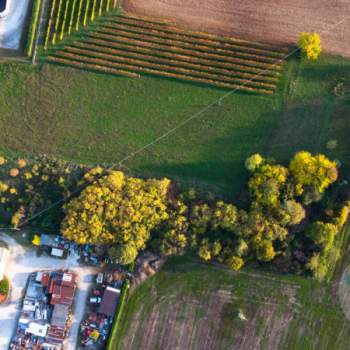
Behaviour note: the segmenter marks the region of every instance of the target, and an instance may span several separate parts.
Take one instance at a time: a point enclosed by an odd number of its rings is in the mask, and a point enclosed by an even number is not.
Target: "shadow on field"
[[[334,80],[345,78],[346,80],[350,80],[350,64],[346,64],[342,65],[340,64],[336,64],[322,63],[322,59],[321,61],[317,61],[309,63],[306,68],[303,72],[303,79],[313,81],[318,81],[323,82],[327,81],[331,82]]]

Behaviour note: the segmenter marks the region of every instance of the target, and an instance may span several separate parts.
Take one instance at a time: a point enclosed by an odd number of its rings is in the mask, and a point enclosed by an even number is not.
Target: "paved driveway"
[[[96,269],[87,267],[82,267],[78,265],[76,257],[72,256],[66,260],[55,259],[47,256],[37,257],[34,249],[25,249],[9,236],[0,232],[0,239],[6,242],[10,248],[10,257],[6,274],[11,282],[11,294],[9,302],[6,305],[0,306],[0,350],[7,349],[16,327],[20,311],[21,302],[23,297],[27,279],[30,273],[40,270],[50,270],[68,268],[78,274],[78,289],[75,299],[73,321],[69,336],[65,345],[65,350],[73,350],[77,349],[77,337],[80,323],[84,314],[86,302],[93,275],[97,273]]]
[[[0,15],[0,48],[4,48],[18,50],[19,48],[20,42],[27,13],[29,8],[30,0],[7,0],[7,4],[6,9],[2,15]]]

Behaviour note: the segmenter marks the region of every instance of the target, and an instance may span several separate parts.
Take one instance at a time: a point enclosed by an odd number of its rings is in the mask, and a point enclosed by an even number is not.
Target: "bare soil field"
[[[164,18],[172,21],[178,25],[190,29],[222,35],[231,35],[242,39],[282,45],[295,45],[301,32],[315,31],[321,34],[324,49],[328,52],[346,56],[350,56],[350,0],[295,0],[291,1],[283,0],[254,0],[250,1],[238,0],[206,0],[202,1],[194,0],[123,0],[122,5],[124,10],[132,14]]]
[[[310,279],[261,273],[242,272],[238,274],[225,270],[200,264],[186,258],[177,258],[167,262],[162,270],[131,293],[122,318],[119,330],[115,336],[116,342],[111,345],[113,350],[123,349],[164,350],[182,349],[205,350],[215,349],[254,350],[293,350],[297,349],[324,350],[348,350],[350,325],[341,309],[336,295],[329,286]]]

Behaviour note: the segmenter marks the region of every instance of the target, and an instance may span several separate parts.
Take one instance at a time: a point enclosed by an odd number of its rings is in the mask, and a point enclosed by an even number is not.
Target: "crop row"
[[[279,64],[274,65],[258,62],[251,60],[237,58],[233,56],[224,56],[208,52],[202,52],[169,45],[167,44],[161,44],[133,38],[129,36],[118,35],[119,36],[96,32],[94,32],[87,35],[89,37],[105,40],[114,43],[120,43],[127,44],[131,46],[144,48],[144,47],[169,53],[182,55],[187,57],[200,58],[204,58],[220,64],[222,63],[226,64],[236,64],[247,67],[247,71],[251,70],[267,75],[278,76]]]
[[[103,65],[94,64],[90,63],[85,63],[78,60],[69,59],[56,56],[47,56],[50,61],[63,64],[78,68],[85,69],[89,69],[103,72],[118,75],[136,78],[140,77],[140,75],[139,74],[124,70],[107,67]]]
[[[206,51],[198,51],[195,49],[185,48],[178,46],[173,45],[170,43],[164,41],[160,42],[156,41],[147,41],[142,35],[135,38],[134,36],[127,33],[119,33],[119,35],[114,34],[110,33],[110,34],[99,31],[89,35],[96,37],[118,42],[124,41],[123,42],[142,46],[146,46],[180,54],[197,57],[202,57],[219,61],[230,62],[245,65],[266,71],[268,73],[269,71],[272,75],[277,74],[280,67],[280,62],[278,61],[274,64],[252,60],[239,58],[232,55],[224,55]]]
[[[175,73],[143,67],[133,66],[129,64],[125,64],[92,57],[87,57],[82,55],[70,53],[65,51],[57,51],[54,56],[49,56],[49,60],[70,65],[70,61],[77,65],[77,62],[81,62],[85,64],[92,64],[95,68],[90,69],[98,69],[98,67],[103,67],[102,71],[107,72],[106,68],[115,68],[118,70],[127,70],[133,72],[137,72],[171,78],[179,79],[192,82],[232,89],[235,89],[243,91],[260,93],[269,94],[273,94],[273,90],[261,89],[244,85],[240,85],[212,80],[198,77],[194,77],[179,73]]]
[[[116,24],[105,24],[105,26],[101,28],[101,32],[114,33],[127,33],[136,37],[141,35],[145,40],[150,41],[167,42],[172,45],[186,48],[195,49],[200,51],[211,52],[224,55],[233,55],[237,57],[254,60],[256,60],[267,63],[272,63],[276,61],[276,58],[264,56],[257,54],[212,46],[202,42],[192,41],[188,41],[180,39],[173,39],[165,33],[155,33],[143,30],[136,27],[129,27],[115,23]]]
[[[174,23],[168,20],[161,20],[137,15],[137,17],[131,14],[124,13],[126,14],[119,14],[111,18],[117,21],[121,19],[124,20],[134,21],[140,23],[140,26],[151,25],[155,25],[160,27],[169,28],[174,32],[181,33],[185,33],[190,36],[197,38],[209,39],[214,40],[219,42],[228,43],[238,44],[242,46],[248,46],[248,47],[285,53],[289,51],[289,49],[285,47],[275,46],[268,44],[256,42],[249,41],[236,38],[229,36],[220,36],[213,34],[195,31],[185,31],[179,28],[174,26]]]
[[[111,17],[112,25],[119,25],[119,27],[127,30],[131,28],[137,28],[148,33],[152,33],[157,36],[171,38],[171,39],[184,41],[192,43],[198,43],[207,46],[211,46],[229,50],[246,52],[268,57],[281,58],[285,56],[285,53],[277,50],[269,50],[247,45],[241,45],[240,42],[221,41],[208,37],[194,35],[190,32],[187,32],[177,28],[153,23],[147,23],[133,19],[117,16],[119,17]]]
[[[165,49],[159,49],[149,45],[142,46],[142,42],[136,43],[133,45],[130,41],[126,42],[111,41],[97,38],[93,36],[85,38],[84,42],[91,43],[102,46],[119,49],[136,53],[145,54],[157,57],[163,57],[174,58],[178,61],[195,63],[218,68],[221,69],[225,69],[236,72],[249,73],[254,75],[258,75],[267,80],[277,82],[278,78],[274,72],[266,71],[265,70],[235,63],[215,60],[208,58],[202,57],[203,55],[199,57],[184,54],[180,54],[175,51],[168,51]]]
[[[163,64],[136,59],[128,57],[115,56],[110,54],[97,52],[92,50],[78,48],[70,46],[66,46],[64,52],[101,59],[106,63],[114,63],[126,65],[134,70],[141,72],[147,72],[161,71],[169,73],[178,74],[194,78],[204,78],[213,81],[230,84],[237,85],[241,84],[247,87],[269,90],[274,91],[275,85],[244,79],[232,77],[228,77],[213,73],[201,72],[187,68],[177,67],[167,64]]]
[[[70,35],[74,27],[77,32],[80,25],[86,26],[89,21],[93,22],[96,16],[101,16],[105,10],[106,13],[113,7],[117,7],[117,0],[52,0],[50,10],[44,45],[45,51],[51,42],[54,46],[58,40],[62,40],[66,34]]]
[[[144,46],[148,44],[153,47],[161,49],[165,49],[168,51],[192,56],[209,58],[214,59],[220,61],[224,61],[236,63],[262,69],[273,72],[280,70],[280,62],[272,63],[274,64],[254,60],[246,59],[239,58],[232,55],[222,55],[224,54],[208,51],[202,51],[197,49],[197,47],[191,47],[193,48],[177,46],[170,42],[165,39],[160,40],[156,39],[147,40],[145,36],[141,34],[135,35],[125,32],[112,33],[107,31],[100,31],[88,35],[114,41],[120,41],[124,40],[124,42],[129,43],[133,43],[136,45],[140,45]]]
[[[109,54],[119,57],[117,58],[123,57],[127,59],[136,59],[147,62],[169,65],[170,66],[188,68],[205,74],[208,73],[219,74],[223,78],[234,79],[240,78],[260,81],[268,88],[274,88],[276,80],[274,77],[272,81],[270,77],[265,77],[244,72],[235,71],[222,68],[218,68],[210,65],[206,65],[178,60],[174,56],[171,58],[152,55],[138,52],[134,52],[121,49],[107,47],[86,42],[76,42],[72,46],[90,50]]]

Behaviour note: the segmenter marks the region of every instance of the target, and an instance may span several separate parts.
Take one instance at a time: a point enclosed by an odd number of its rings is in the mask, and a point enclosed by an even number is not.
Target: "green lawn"
[[[0,126],[1,132],[0,149],[7,152],[21,152],[53,154],[71,161],[87,163],[116,162],[171,129],[228,91],[171,80],[146,77],[139,79],[125,78],[93,73],[47,64],[34,67],[27,64],[1,63],[0,68]],[[285,65],[283,79],[278,93],[271,97],[246,95],[237,93],[226,98],[220,105],[216,105],[169,136],[125,163],[135,175],[171,176],[187,186],[194,185],[230,196],[238,192],[245,180],[244,159],[253,152],[259,152],[277,157],[279,161],[287,161],[291,154],[298,150],[325,151],[325,144],[330,139],[338,139],[339,147],[330,155],[339,157],[342,162],[348,161],[349,137],[350,125],[347,121],[350,109],[349,98],[336,98],[332,91],[334,81],[343,77],[350,71],[350,60],[325,55],[318,63],[300,63],[295,58]]]
[[[257,274],[248,270],[238,273],[202,264],[194,259],[186,258],[172,258],[160,272],[143,284],[131,295],[120,323],[122,325],[119,329],[113,349],[162,349],[166,348],[207,349],[286,349],[294,350],[298,349],[337,350],[347,349],[350,341],[350,324],[341,311],[336,294],[336,289],[329,285],[301,277],[283,276],[260,272]],[[237,316],[239,310],[244,314],[247,320],[242,322]]]

